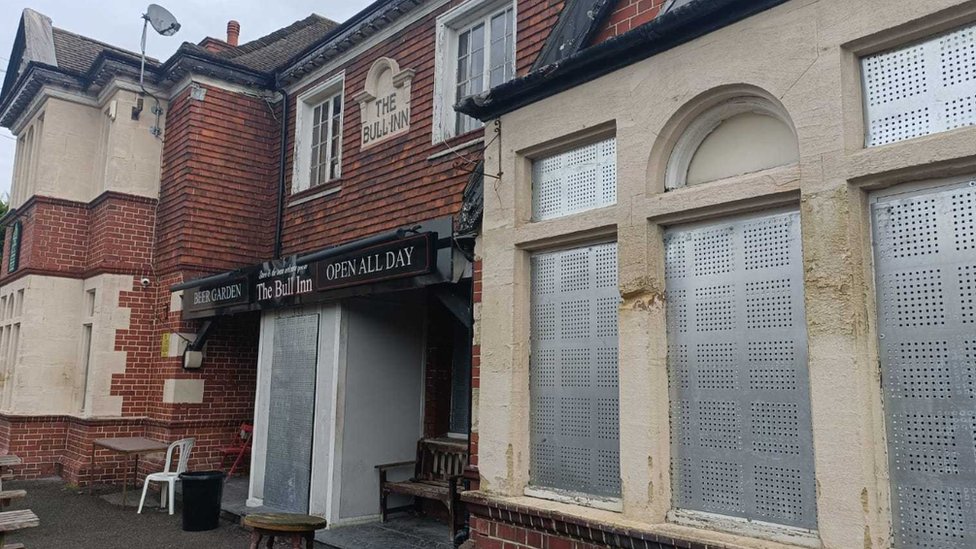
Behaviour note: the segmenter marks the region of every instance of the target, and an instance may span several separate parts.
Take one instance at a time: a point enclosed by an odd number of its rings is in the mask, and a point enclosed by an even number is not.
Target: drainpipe
[[[282,247],[283,207],[285,188],[285,167],[288,130],[289,97],[287,92],[276,77],[277,90],[282,96],[283,113],[281,117],[279,169],[279,184],[278,193],[276,226],[274,248],[274,259],[281,259]]]

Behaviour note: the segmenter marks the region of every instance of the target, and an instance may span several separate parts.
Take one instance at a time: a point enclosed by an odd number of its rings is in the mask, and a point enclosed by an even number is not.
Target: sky
[[[153,0],[174,14],[181,25],[180,31],[172,37],[162,37],[150,31],[147,43],[147,55],[164,61],[184,42],[198,42],[207,36],[222,39],[226,38],[226,25],[229,20],[237,20],[241,25],[240,44],[256,39],[314,13],[340,22],[344,21],[368,5],[373,0]],[[7,66],[23,9],[30,8],[51,18],[54,26],[136,52],[140,50],[142,23],[141,17],[151,0],[0,0],[0,82]],[[0,194],[9,194],[15,147],[15,141],[7,128],[0,128]]]

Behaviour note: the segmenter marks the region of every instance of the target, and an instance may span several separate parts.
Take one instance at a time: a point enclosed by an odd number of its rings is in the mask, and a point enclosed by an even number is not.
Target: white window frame
[[[516,64],[518,47],[518,19],[517,2],[513,0],[468,0],[437,18],[436,32],[435,89],[433,109],[434,124],[432,131],[432,143],[436,144],[457,136],[456,127],[456,114],[453,108],[458,99],[456,95],[457,77],[457,41],[459,34],[469,30],[481,23],[485,23],[485,51],[486,59],[484,77],[485,90],[489,90],[490,72],[487,57],[490,51],[490,18],[503,10],[511,9],[513,21],[513,41],[512,56],[513,78],[516,77],[517,68]]]
[[[666,171],[665,184],[666,191],[671,191],[690,186],[686,181],[693,159],[706,138],[722,124],[735,116],[752,113],[771,117],[786,125],[796,137],[796,130],[788,114],[770,101],[759,97],[741,96],[711,107],[695,119],[684,131],[676,143],[669,158]],[[778,168],[782,166],[773,166],[760,171]],[[708,181],[697,185],[712,183]]]
[[[330,183],[341,180],[342,166],[342,150],[343,140],[342,131],[345,112],[348,108],[344,91],[345,73],[343,72],[331,78],[301,94],[297,97],[296,114],[295,146],[292,185],[292,194],[298,193],[316,186],[333,189]],[[338,165],[336,177],[327,179],[324,183],[317,185],[312,185],[311,179],[313,114],[315,108],[333,99],[337,95],[341,96],[342,106],[342,111],[339,116],[340,134],[338,144]],[[329,152],[330,161],[333,153]]]

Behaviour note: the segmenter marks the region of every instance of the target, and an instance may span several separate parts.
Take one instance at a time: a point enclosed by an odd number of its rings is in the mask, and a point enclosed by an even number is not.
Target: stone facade
[[[474,521],[476,547],[691,547],[780,548],[812,546],[835,549],[891,547],[893,521],[878,344],[878,319],[870,233],[869,196],[880,189],[972,174],[973,127],[866,148],[860,58],[969,24],[976,19],[972,3],[950,0],[924,3],[890,2],[880,11],[854,1],[803,2],[789,1],[731,25],[500,116],[504,144],[486,149],[486,166],[499,166],[502,176],[485,195],[483,303],[481,307],[479,449],[480,491],[464,497],[478,519]],[[816,530],[786,533],[754,523],[707,517],[683,521],[673,502],[664,233],[669,227],[788,207],[800,211],[817,508]],[[570,503],[526,496],[531,474],[529,368],[530,254],[615,239],[619,247],[620,437],[621,511],[596,510],[589,502]],[[677,143],[703,112],[737,97],[761,98],[787,112],[799,146],[799,163],[666,191],[667,168]],[[608,136],[617,137],[617,205],[541,222],[532,221],[532,161]]]

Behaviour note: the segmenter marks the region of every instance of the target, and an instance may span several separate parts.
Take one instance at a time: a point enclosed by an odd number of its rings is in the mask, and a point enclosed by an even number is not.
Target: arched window
[[[790,119],[782,109],[768,100],[757,97],[740,97],[720,104],[704,112],[691,124],[676,143],[668,163],[665,187],[670,190],[798,163],[799,157],[798,144]]]

